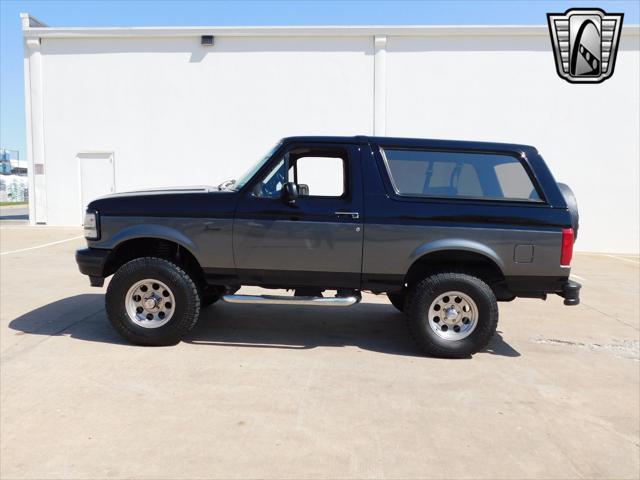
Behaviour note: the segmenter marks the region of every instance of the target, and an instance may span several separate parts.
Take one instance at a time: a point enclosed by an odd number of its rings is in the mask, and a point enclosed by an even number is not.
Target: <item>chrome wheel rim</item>
[[[175,311],[175,298],[173,293],[169,287],[164,283],[155,279],[144,279],[133,284],[128,291],[125,297],[125,305],[126,311],[131,321],[137,325],[144,328],[158,328],[169,322]]]
[[[437,336],[445,340],[452,341],[459,341],[469,336],[476,328],[478,321],[478,309],[472,298],[467,294],[457,291],[448,291],[436,297],[429,307],[428,314],[428,322],[430,327]]]

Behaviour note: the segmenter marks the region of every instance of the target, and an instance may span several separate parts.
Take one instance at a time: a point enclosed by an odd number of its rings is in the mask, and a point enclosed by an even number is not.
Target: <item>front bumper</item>
[[[107,250],[90,248],[86,248],[77,250],[75,255],[79,270],[83,274],[89,276],[91,286],[95,286],[100,287],[104,284],[105,270],[107,259],[111,251]]]
[[[580,294],[581,284],[577,282],[571,280],[567,280],[562,287],[562,291],[558,294],[564,298],[564,304],[568,306],[572,306],[579,305],[580,301]]]

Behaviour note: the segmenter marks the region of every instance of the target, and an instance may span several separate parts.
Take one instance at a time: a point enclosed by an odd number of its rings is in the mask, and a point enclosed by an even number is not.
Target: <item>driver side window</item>
[[[285,183],[292,182],[297,183],[299,196],[304,197],[328,197],[339,198],[346,194],[346,171],[347,151],[341,148],[329,147],[301,147],[293,147],[276,164],[254,187],[252,191],[253,196],[260,198],[280,198]]]
[[[332,156],[318,156],[306,155],[297,159],[294,166],[295,170],[296,183],[298,183],[299,188],[306,196],[327,197],[341,197],[345,194],[344,162],[343,158]]]

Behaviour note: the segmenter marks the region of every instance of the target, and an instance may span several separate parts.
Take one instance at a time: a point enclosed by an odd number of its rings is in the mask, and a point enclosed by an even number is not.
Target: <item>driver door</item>
[[[234,222],[233,237],[235,263],[240,281],[247,284],[355,288],[360,286],[363,235],[362,212],[363,193],[362,189],[360,147],[352,145],[295,143],[287,145],[277,153],[267,167],[248,184],[238,205]],[[283,200],[283,187],[287,181],[297,184],[299,195],[293,204]]]

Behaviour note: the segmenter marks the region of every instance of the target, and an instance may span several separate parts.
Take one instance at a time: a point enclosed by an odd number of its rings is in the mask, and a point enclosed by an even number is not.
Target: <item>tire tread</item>
[[[195,326],[198,320],[201,306],[200,293],[196,284],[189,274],[178,265],[165,259],[156,257],[140,257],[126,263],[117,271],[109,284],[105,298],[105,305],[108,318],[116,330],[126,339],[136,344],[162,346],[174,345],[180,342],[181,338]],[[116,295],[116,289],[125,288],[130,276],[137,274],[141,269],[160,268],[178,283],[182,283],[186,287],[189,296],[193,301],[191,305],[186,305],[184,313],[179,321],[168,323],[174,327],[166,331],[160,336],[142,336],[128,326],[129,319],[120,318],[121,314],[118,310],[118,302],[122,302],[122,298]]]
[[[482,280],[466,273],[450,272],[442,272],[427,277],[413,286],[409,291],[405,303],[405,318],[410,335],[420,348],[429,355],[438,357],[459,358],[466,357],[487,347],[497,328],[498,318],[498,305],[493,290]],[[425,335],[421,328],[422,319],[419,312],[428,298],[433,295],[439,285],[451,281],[470,283],[481,291],[481,294],[489,300],[489,311],[486,320],[479,323],[475,330],[480,329],[480,336],[474,330],[474,336],[477,340],[474,344],[472,349],[467,348],[458,350],[446,348],[433,341],[429,334]]]

